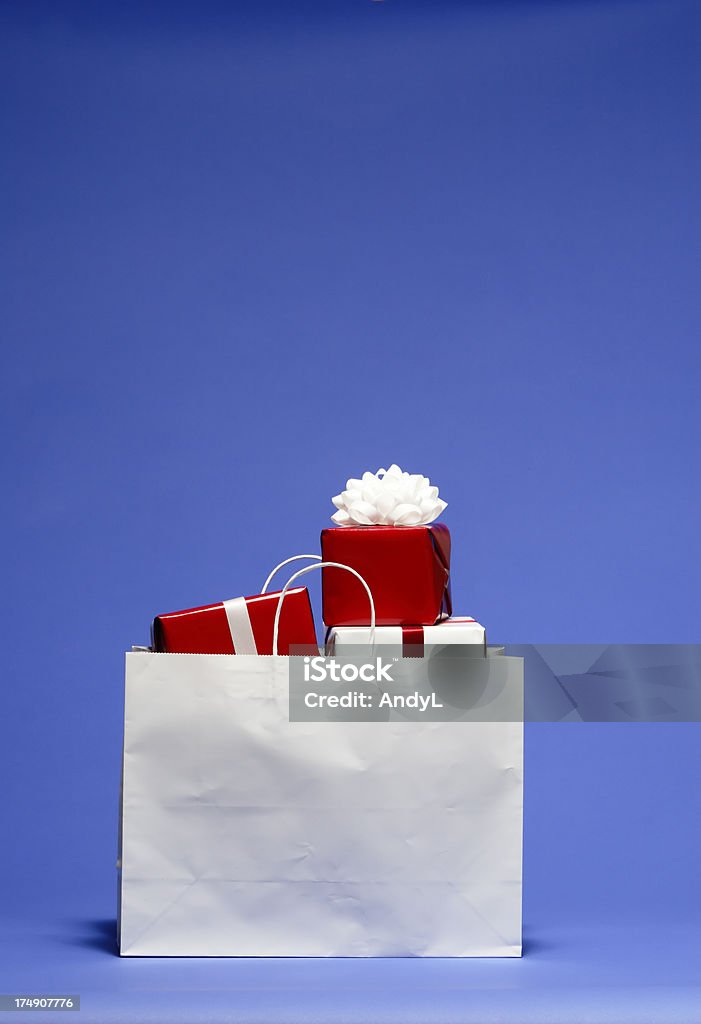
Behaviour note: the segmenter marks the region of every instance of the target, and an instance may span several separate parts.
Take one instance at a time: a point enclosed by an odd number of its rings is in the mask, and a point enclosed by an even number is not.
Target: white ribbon
[[[253,655],[258,654],[249,613],[246,602],[243,597],[223,601],[223,603],[227,618],[235,654],[240,655]]]
[[[227,618],[235,654],[258,654],[248,609],[245,599],[240,597],[223,602]],[[290,557],[277,565],[268,576],[261,590],[261,594],[265,594],[275,574],[283,567],[295,561],[302,560],[310,560],[321,561],[321,556],[314,554],[303,554]]]

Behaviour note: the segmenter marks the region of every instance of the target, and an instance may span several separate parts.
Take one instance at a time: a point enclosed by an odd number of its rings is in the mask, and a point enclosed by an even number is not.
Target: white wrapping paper
[[[155,654],[140,652],[127,655],[121,842],[120,951],[125,956],[518,956],[521,946],[522,722],[288,722],[288,658],[278,657]]]
[[[486,650],[486,632],[484,626],[469,617],[453,617],[435,625],[427,625],[422,627],[424,647],[434,648],[444,644],[477,645]],[[333,626],[328,630],[325,648],[327,654],[343,655],[345,651],[355,652],[359,646],[370,643],[370,626]],[[394,646],[401,649],[403,641],[402,626],[381,626],[375,628],[375,643]]]

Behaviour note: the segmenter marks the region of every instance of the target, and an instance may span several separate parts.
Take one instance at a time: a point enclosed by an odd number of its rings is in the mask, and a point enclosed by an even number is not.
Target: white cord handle
[[[316,554],[299,554],[286,559],[275,566],[268,576],[260,592],[261,594],[265,594],[270,583],[278,571],[285,566],[297,560],[307,559],[317,561],[321,561],[321,556]]]
[[[273,654],[278,655],[278,642],[279,624],[283,601],[288,590],[296,579],[317,569],[328,567],[335,567],[352,573],[362,584],[368,596],[370,607],[370,645],[374,647],[376,618],[374,601],[369,586],[361,575],[353,568],[342,563],[321,561],[316,564],[300,569],[290,577],[280,594],[275,616],[273,634]]]

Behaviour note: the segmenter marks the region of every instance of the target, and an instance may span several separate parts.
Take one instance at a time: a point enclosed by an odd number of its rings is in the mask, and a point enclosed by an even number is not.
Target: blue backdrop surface
[[[124,648],[145,641],[153,614],[256,591],[273,563],[293,552],[313,549],[346,477],[395,461],[440,483],[453,536],[455,607],[486,622],[492,639],[516,642],[699,642],[699,312],[694,264],[699,208],[699,5],[685,0],[480,3],[341,0],[257,3],[83,3],[6,0],[0,6],[2,197],[4,569],[3,648],[0,991],[83,991],[83,1017],[98,1020],[411,1020],[696,1021],[701,1015],[701,977],[693,952],[699,928],[699,726],[532,725],[526,735],[525,956],[521,962],[121,962],[111,949]]]

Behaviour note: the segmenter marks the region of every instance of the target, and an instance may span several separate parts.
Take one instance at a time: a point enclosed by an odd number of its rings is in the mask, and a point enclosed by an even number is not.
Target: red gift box
[[[279,592],[238,598],[216,604],[158,616],[153,622],[153,647],[155,651],[173,653],[238,654],[271,655],[275,614],[280,596]],[[288,655],[291,645],[303,647],[304,653],[319,654],[308,588],[300,587],[287,591],[280,616],[278,646],[278,654]]]
[[[322,560],[342,563],[356,570],[368,584],[375,603],[377,625],[431,625],[451,614],[450,577],[450,532],[444,524],[425,526],[348,526],[324,529],[321,534]],[[342,570],[327,567],[322,570],[323,618],[326,625],[363,625],[369,623],[369,604],[366,591],[358,580]]]

